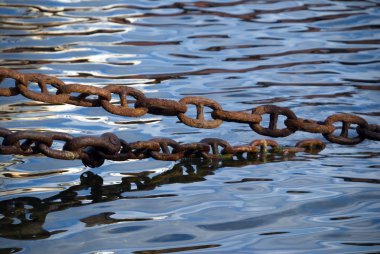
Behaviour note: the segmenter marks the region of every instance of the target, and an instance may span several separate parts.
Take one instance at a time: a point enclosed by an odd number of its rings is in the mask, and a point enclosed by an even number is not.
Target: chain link
[[[222,120],[221,119],[209,120],[205,120],[204,113],[204,106],[207,106],[211,108],[215,111],[216,110],[222,110],[222,108],[219,103],[211,99],[199,97],[191,96],[187,97],[183,97],[179,102],[185,105],[190,104],[195,105],[197,110],[197,114],[196,119],[191,118],[185,115],[185,113],[180,113],[177,115],[179,120],[185,124],[189,126],[195,127],[198,128],[205,128],[209,129],[211,128],[215,128],[221,125],[222,124]]]
[[[24,74],[23,78],[15,83],[18,90],[21,94],[27,98],[34,100],[50,103],[56,103],[58,104],[67,102],[70,98],[70,95],[66,93],[60,94],[53,94],[49,93],[47,86],[49,85],[55,88],[59,91],[59,88],[67,87],[64,82],[54,77],[41,74]],[[40,89],[40,92],[31,91],[30,86],[34,84],[37,83]]]
[[[167,138],[154,138],[150,140],[133,142],[129,143],[122,139],[111,133],[105,133],[100,136],[84,136],[74,137],[66,133],[52,132],[22,131],[11,131],[4,128],[0,128],[0,135],[3,139],[0,149],[0,154],[36,155],[40,153],[48,157],[56,159],[69,160],[81,159],[83,164],[90,167],[99,167],[104,163],[105,159],[117,161],[124,161],[132,159],[138,159],[153,158],[158,160],[171,161],[176,161],[186,158],[200,157],[206,159],[220,159],[225,157],[229,157],[271,152],[278,154],[285,154],[299,152],[303,151],[308,152],[320,151],[325,147],[321,140],[306,140],[296,145],[296,147],[280,147],[276,141],[272,140],[254,140],[249,145],[231,146],[226,140],[215,138],[210,138],[202,139],[200,142],[183,144]],[[63,142],[62,149],[52,148],[58,146],[57,142]]]
[[[332,142],[338,143],[341,142],[348,145],[354,145],[359,143],[363,141],[366,137],[359,135],[355,137],[348,137],[349,133],[350,125],[353,124],[357,124],[360,128],[365,129],[369,126],[368,125],[367,121],[360,117],[354,115],[346,114],[337,114],[330,116],[326,119],[324,123],[327,125],[331,125],[336,122],[342,122],[341,131],[341,132],[338,137],[332,133],[326,133],[322,135],[328,140]]]
[[[365,128],[360,127],[362,126],[358,126],[357,129],[356,129],[359,135],[368,139],[380,141],[380,125],[370,124]]]
[[[140,91],[134,88],[126,86],[109,85],[103,88],[78,84],[67,84],[55,77],[39,74],[24,74],[10,69],[0,68],[0,85],[7,79],[14,79],[14,87],[0,88],[0,96],[14,96],[20,94],[30,99],[44,102],[61,104],[66,103],[80,106],[91,107],[101,106],[108,112],[119,115],[133,117],[140,117],[147,113],[166,116],[177,116],[182,123],[197,128],[216,128],[221,125],[223,121],[249,124],[254,131],[264,136],[275,137],[286,137],[297,131],[301,131],[321,134],[331,142],[347,145],[358,144],[365,139],[380,140],[380,125],[368,124],[366,120],[358,116],[347,114],[335,114],[328,117],[323,121],[298,118],[294,112],[288,108],[271,105],[264,105],[253,109],[251,113],[224,110],[219,103],[211,99],[201,97],[189,96],[183,98],[178,101],[155,98],[148,98]],[[146,156],[138,149],[134,148],[130,150],[119,157],[134,154],[138,158]],[[187,115],[189,103],[196,106],[196,118],[192,118]],[[279,115],[287,117],[284,122],[285,128],[277,129]],[[268,127],[262,126],[262,118],[264,114],[269,114],[270,119]],[[111,102],[113,93],[119,95],[121,105],[115,105]],[[211,120],[205,119],[205,107],[211,108]],[[356,132],[358,136],[353,136],[348,132],[352,125],[357,125]],[[37,92],[31,87],[33,83],[37,83],[41,91]],[[237,147],[233,149],[251,151],[253,148],[245,147]],[[48,86],[55,88],[56,94],[49,92]],[[338,127],[342,131],[339,135],[333,134]],[[337,122],[341,122],[343,126],[337,127],[332,125]],[[128,101],[127,96],[133,97],[135,101]],[[57,154],[56,157],[64,157],[70,155]],[[75,151],[71,151],[70,156],[76,156]],[[162,151],[160,157],[167,153]],[[129,107],[129,104],[134,103],[133,107]],[[76,97],[71,93],[77,93]],[[7,150],[6,145],[2,149]]]
[[[137,117],[141,116],[147,113],[148,108],[142,107],[129,108],[127,98],[128,95],[134,98],[139,102],[143,101],[146,99],[143,93],[136,89],[125,86],[119,86],[109,85],[103,88],[103,89],[110,93],[118,94],[120,99],[121,105],[117,106],[111,104],[110,99],[104,98],[101,100],[101,104],[105,110],[111,113],[124,116]]]

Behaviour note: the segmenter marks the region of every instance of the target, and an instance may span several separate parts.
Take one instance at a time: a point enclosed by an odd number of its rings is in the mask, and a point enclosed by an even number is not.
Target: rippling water
[[[300,117],[321,120],[336,112],[353,113],[364,117],[368,122],[379,124],[380,36],[380,2],[339,0],[293,1],[268,0],[264,1],[162,1],[28,0],[2,0],[0,8],[0,66],[17,69],[23,72],[36,72],[58,76],[67,83],[79,83],[100,86],[108,84],[127,84],[142,90],[150,97],[178,99],[187,95],[204,96],[218,101],[225,108],[231,110],[248,110],[263,104],[272,104],[289,107]],[[210,164],[193,161],[176,163],[149,160],[118,163],[110,162],[90,172],[78,161],[59,161],[42,157],[0,156],[0,253],[100,253],[166,253],[186,251],[193,253],[374,253],[380,251],[379,142],[367,140],[357,146],[344,146],[328,143],[327,148],[318,155],[302,154],[289,158],[267,157],[241,161],[226,161]],[[136,119],[112,115],[99,108],[81,108],[73,106],[42,104],[17,96],[1,99],[1,126],[15,130],[19,129],[58,131],[81,135],[113,132],[129,141],[146,140],[156,136],[169,137],[178,141],[191,142],[207,137],[223,137],[233,144],[240,144],[261,137],[244,124],[225,123],[217,129],[202,130],[175,123],[176,118],[149,115]],[[321,136],[298,132],[294,135],[276,140],[284,145],[291,145],[301,139]]]

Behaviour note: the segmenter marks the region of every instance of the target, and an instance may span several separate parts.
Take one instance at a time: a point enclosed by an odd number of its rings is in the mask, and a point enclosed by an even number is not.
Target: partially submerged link
[[[42,154],[48,157],[56,159],[71,160],[80,159],[85,166],[92,167],[98,167],[102,165],[106,159],[117,161],[123,161],[150,158],[167,161],[177,161],[186,158],[202,158],[206,160],[218,160],[236,157],[238,158],[246,154],[247,156],[261,154],[280,154],[285,155],[291,153],[301,152],[311,150],[307,147],[313,147],[313,152],[320,152],[324,147],[323,141],[317,140],[309,140],[297,143],[296,147],[281,147],[275,140],[255,140],[246,145],[232,146],[225,140],[216,138],[208,138],[195,143],[182,144],[174,140],[166,138],[154,138],[147,141],[138,141],[129,143],[122,139],[111,133],[105,133],[100,136],[84,136],[74,137],[66,133],[52,132],[22,131],[11,131],[4,128],[0,128],[0,135],[3,139],[0,149],[0,154],[35,155]],[[52,148],[57,141],[64,142],[61,150]],[[23,139],[24,143],[20,143]]]

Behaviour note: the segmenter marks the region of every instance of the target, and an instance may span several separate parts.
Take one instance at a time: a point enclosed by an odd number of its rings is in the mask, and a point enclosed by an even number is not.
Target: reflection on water
[[[50,232],[42,228],[48,214],[54,212],[80,206],[111,201],[116,199],[147,198],[160,198],[178,196],[174,194],[135,196],[131,197],[126,194],[130,192],[152,190],[158,187],[166,184],[183,183],[191,183],[206,180],[205,176],[214,174],[215,169],[226,167],[241,167],[249,165],[257,165],[268,162],[276,162],[291,159],[293,155],[288,155],[282,156],[271,154],[261,154],[260,156],[252,157],[248,159],[230,159],[210,161],[198,160],[188,160],[175,164],[173,168],[162,173],[151,176],[152,172],[146,171],[137,173],[121,174],[126,176],[121,178],[120,183],[105,185],[102,177],[90,171],[81,174],[80,179],[80,183],[69,187],[55,195],[42,199],[34,197],[23,196],[0,201],[0,236],[12,239],[40,239],[47,238],[54,234],[61,233],[64,231],[56,231]],[[110,224],[128,221],[136,221],[155,220],[159,217],[143,218],[113,219],[111,216],[116,213],[108,212],[81,219],[80,221],[85,223],[86,227],[92,227],[97,225]],[[272,181],[272,179],[262,178],[245,178],[237,182],[256,181]],[[17,175],[10,173],[5,173],[4,176],[9,177],[21,177],[22,175]],[[5,191],[3,195],[13,195],[12,191]],[[55,174],[60,172],[49,172],[49,174]],[[44,191],[39,189],[33,191]],[[228,183],[237,183],[235,182],[225,182]],[[81,191],[87,192],[82,194]]]
[[[102,86],[110,84],[130,85],[144,91],[148,97],[178,99],[186,95],[204,96],[215,100],[229,110],[249,110],[262,104],[273,104],[290,108],[301,117],[322,120],[334,113],[354,113],[373,123],[379,123],[380,3],[375,0],[358,1],[332,0],[273,1],[227,0],[200,1],[100,0],[3,0],[0,4],[0,66],[58,76],[66,82]],[[175,252],[256,253],[374,253],[379,252],[379,163],[378,142],[367,140],[359,145],[347,147],[331,144],[320,154],[302,154],[291,158],[261,157],[257,160],[226,160],[214,164],[187,162],[176,164],[148,160],[142,161],[110,162],[91,172],[75,161],[58,161],[41,157],[0,156],[0,253],[33,253],[46,252],[79,253],[171,253]],[[160,136],[184,142],[192,142],[208,137],[224,138],[233,145],[262,137],[254,133],[247,125],[227,123],[215,130],[201,130],[175,123],[176,117],[145,116],[140,118],[127,118],[110,114],[101,109],[37,103],[19,96],[0,99],[1,126],[15,130],[25,129],[63,131],[71,134],[90,135],[112,132],[129,142]],[[315,136],[308,133],[298,133],[278,141],[284,145]]]

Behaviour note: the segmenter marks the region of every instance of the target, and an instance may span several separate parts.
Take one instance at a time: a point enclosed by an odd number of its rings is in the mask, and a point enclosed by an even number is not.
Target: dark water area
[[[109,84],[128,85],[143,91],[147,96],[178,100],[185,96],[201,96],[213,99],[229,110],[250,110],[265,103],[291,108],[300,117],[324,121],[327,116],[337,113],[356,114],[375,124],[380,124],[380,1],[317,0],[313,1],[230,1],[177,1],[13,0],[1,0],[0,5],[0,67],[12,68],[25,73],[42,73],[56,76],[68,83],[80,83],[101,87]],[[30,157],[0,155],[0,253],[280,253],[380,253],[380,163],[379,142],[368,140],[352,147],[325,142],[328,146],[318,154],[300,153],[287,157],[265,155],[251,160],[197,161],[166,162],[151,159],[121,162],[108,161],[100,168],[88,169],[79,161],[63,161],[37,156]],[[167,137],[182,142],[195,142],[207,137],[222,138],[235,145],[266,137],[257,134],[246,124],[224,122],[218,129],[195,129],[179,123],[177,118],[151,115],[135,118],[113,115],[102,109],[39,103],[18,95],[13,97],[0,97],[0,126],[14,130],[59,131],[77,135],[98,135],[111,131],[129,142],[157,137]],[[324,138],[318,134],[297,132],[291,136],[275,139],[282,145],[292,145],[304,138]]]

